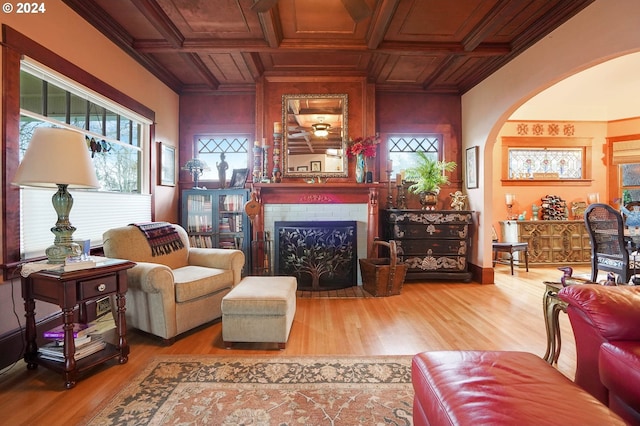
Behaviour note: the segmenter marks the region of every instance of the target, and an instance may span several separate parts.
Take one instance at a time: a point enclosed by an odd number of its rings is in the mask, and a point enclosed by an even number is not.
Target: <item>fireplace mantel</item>
[[[253,183],[251,187],[256,196],[256,200],[261,204],[260,212],[254,221],[254,230],[258,239],[264,231],[264,205],[269,204],[367,204],[368,208],[367,235],[367,247],[372,247],[374,239],[378,236],[378,215],[379,207],[378,203],[379,189],[383,186],[378,183],[365,184],[333,182],[308,184],[299,182],[295,183]]]

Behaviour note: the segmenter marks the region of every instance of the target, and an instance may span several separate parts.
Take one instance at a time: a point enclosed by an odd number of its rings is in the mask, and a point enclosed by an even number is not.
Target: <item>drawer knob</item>
[[[97,288],[98,291],[101,292],[105,291],[106,287],[106,284],[102,283],[103,284],[99,284]]]

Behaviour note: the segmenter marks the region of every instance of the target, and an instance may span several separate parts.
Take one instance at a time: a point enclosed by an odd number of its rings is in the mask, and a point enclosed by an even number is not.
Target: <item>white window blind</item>
[[[77,229],[73,235],[74,240],[83,240],[90,239],[92,247],[102,245],[102,234],[108,229],[133,223],[151,221],[151,196],[147,194],[139,194],[74,190],[70,190],[74,200],[69,219],[71,224]],[[55,235],[49,230],[56,224],[57,216],[52,204],[51,199],[56,190],[50,189],[23,187],[21,191],[21,259],[27,259],[43,256],[46,248],[53,244]]]

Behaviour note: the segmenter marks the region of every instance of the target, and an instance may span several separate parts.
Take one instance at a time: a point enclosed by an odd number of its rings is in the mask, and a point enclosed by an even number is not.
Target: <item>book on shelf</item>
[[[75,339],[86,336],[90,334],[95,332],[98,328],[97,324],[87,323],[73,323],[73,335]],[[62,324],[44,332],[42,337],[49,339],[64,339],[64,324]]]
[[[108,258],[99,256],[72,256],[66,258],[63,268],[65,272],[80,270],[85,269],[94,268],[103,264],[108,260]]]
[[[81,346],[91,341],[92,337],[91,335],[86,335],[88,336],[79,337],[74,339],[74,346],[77,347]],[[61,339],[55,339],[54,342],[55,342],[57,346],[64,346],[64,340],[63,338]]]
[[[75,348],[74,359],[79,360],[106,348],[106,343],[101,337],[93,337],[90,341]],[[58,345],[57,342],[49,342],[38,349],[41,357],[47,359],[57,361],[64,361],[64,345]]]

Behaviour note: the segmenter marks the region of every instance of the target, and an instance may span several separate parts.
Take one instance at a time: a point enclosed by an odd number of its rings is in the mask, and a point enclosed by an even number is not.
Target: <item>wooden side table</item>
[[[41,365],[63,374],[66,388],[70,389],[75,386],[77,374],[116,357],[121,365],[128,361],[129,347],[126,340],[125,295],[127,288],[127,279],[126,270],[134,266],[133,262],[117,259],[109,259],[99,267],[69,272],[64,272],[61,268],[36,272],[22,278],[22,293],[25,305],[26,327],[26,349],[24,357],[28,369],[34,369]],[[116,295],[116,326],[118,338],[117,344],[109,344],[102,350],[79,360],[74,360],[75,350],[73,331],[73,316],[76,305],[79,310],[79,322],[87,322],[86,302],[111,295]],[[39,356],[36,341],[35,300],[44,301],[58,305],[62,309],[64,334],[64,362],[48,360]]]
[[[558,292],[563,286],[561,283],[545,281],[545,292],[543,298],[543,308],[547,340],[547,345],[545,354],[543,359],[550,364],[557,363],[561,348],[561,338],[559,322],[559,312],[567,312],[567,303],[558,298]]]

